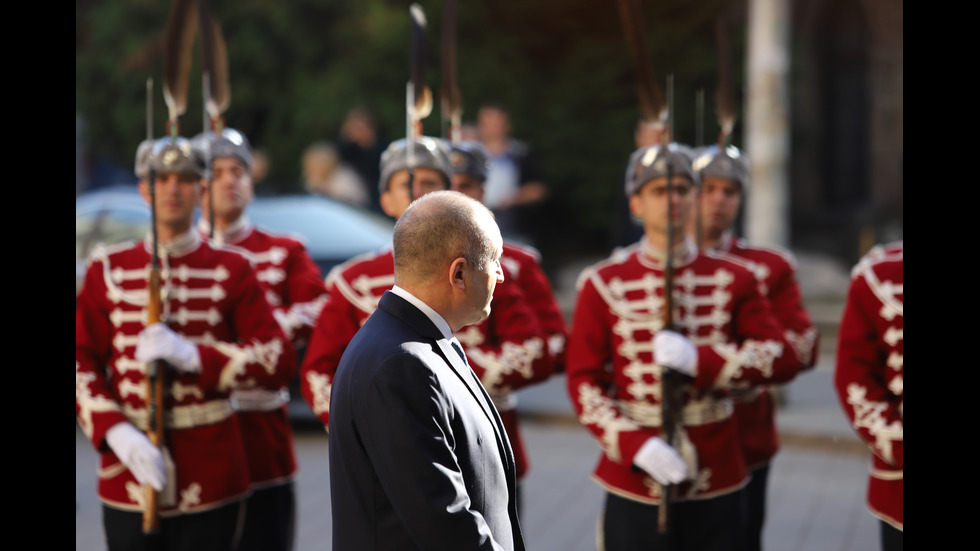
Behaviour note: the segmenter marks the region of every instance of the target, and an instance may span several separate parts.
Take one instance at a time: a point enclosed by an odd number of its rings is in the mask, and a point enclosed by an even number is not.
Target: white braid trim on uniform
[[[681,412],[681,423],[685,426],[696,426],[714,423],[726,420],[733,414],[734,406],[731,398],[716,399],[710,398],[703,399],[686,403]],[[616,401],[616,407],[633,422],[641,426],[650,427],[659,427],[662,423],[661,405],[640,401]]]
[[[265,412],[277,410],[289,402],[290,396],[289,391],[285,388],[277,390],[256,389],[245,389],[233,391],[230,397],[232,408],[237,411],[260,411]]]
[[[213,400],[204,403],[171,407],[164,412],[164,423],[166,428],[175,429],[185,429],[214,424],[226,420],[234,414],[231,404],[228,400]],[[148,417],[148,410],[144,408],[135,408],[124,404],[123,411],[129,421],[145,432],[149,428]]]
[[[862,272],[871,290],[878,299],[889,309],[895,314],[903,317],[903,302],[898,301],[895,296],[897,293],[903,293],[903,284],[895,284],[889,281],[881,282],[878,278],[873,269],[873,265],[867,265]]]

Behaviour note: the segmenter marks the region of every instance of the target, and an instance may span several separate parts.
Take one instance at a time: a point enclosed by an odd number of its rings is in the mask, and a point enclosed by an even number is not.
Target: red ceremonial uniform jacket
[[[502,264],[509,275],[521,289],[528,305],[536,316],[545,336],[554,371],[559,372],[564,371],[565,350],[567,338],[567,327],[564,313],[555,296],[551,283],[540,265],[540,255],[535,249],[521,244],[505,241],[503,247]]]
[[[223,231],[215,230],[213,238],[217,245],[231,245],[243,252],[250,260],[277,322],[296,348],[304,345],[326,299],[326,290],[319,269],[309,256],[303,243],[291,237],[272,234],[254,227],[244,215],[234,224]],[[239,422],[245,441],[253,489],[284,483],[291,480],[296,471],[296,464],[291,425],[288,415],[289,392],[286,386],[280,389],[270,390],[260,388],[233,391],[232,404],[239,415]],[[202,220],[198,230],[206,237],[210,232],[206,221]]]
[[[300,370],[300,387],[303,397],[325,427],[329,427],[329,407],[332,382],[341,358],[348,344],[363,324],[376,309],[381,296],[394,285],[394,273],[393,252],[390,246],[381,251],[357,256],[331,270],[326,279],[328,298],[322,309],[311,334]]]
[[[585,270],[579,280],[579,289],[569,341],[566,370],[568,392],[581,423],[594,434],[603,451],[593,477],[608,491],[643,503],[658,504],[660,484],[632,464],[641,444],[661,432],[661,380],[664,369],[653,356],[653,335],[664,326],[664,256],[643,241],[639,245],[616,253],[609,259]],[[739,490],[746,481],[747,473],[733,420],[730,390],[792,379],[800,366],[753,275],[742,262],[726,254],[700,253],[690,240],[675,249],[673,305],[675,330],[689,337],[697,347],[697,375],[683,390],[675,448],[688,460],[690,480],[679,485],[678,500],[707,498]]]
[[[904,530],[903,513],[903,363],[904,351],[903,320],[904,287],[903,282],[903,242],[874,247],[853,269],[851,283],[839,330],[835,379],[835,387],[844,411],[858,435],[872,451],[872,466],[868,489],[868,506],[875,516],[899,529]]]
[[[240,388],[278,389],[295,374],[295,351],[276,322],[248,260],[238,253],[213,247],[192,230],[170,243],[160,247],[162,318],[172,329],[197,345],[201,360],[201,373],[189,374],[167,369],[164,442],[168,483],[160,499],[161,515],[166,516],[207,510],[245,497],[250,491],[248,466],[241,432],[230,402],[231,391]],[[149,240],[96,251],[92,258],[76,306],[76,417],[81,427],[101,455],[98,488],[100,499],[113,508],[142,511],[144,494],[138,482],[108,446],[104,435],[114,424],[127,421],[146,431],[148,424],[146,364],[134,360],[137,337],[147,322],[147,282],[151,259]]]
[[[795,260],[789,253],[773,248],[750,243],[743,239],[735,239],[731,233],[725,233],[717,250],[743,259],[759,281],[762,293],[769,299],[773,313],[783,328],[787,342],[793,347],[804,369],[812,368],[816,364],[819,335],[803,303],[802,296],[796,276]],[[776,403],[765,385],[734,393],[735,410],[734,414],[747,465],[750,470],[767,464],[779,449],[778,433],[775,420]]]
[[[491,313],[486,321],[462,328],[456,335],[463,346],[469,363],[491,395],[508,430],[520,474],[527,470],[527,458],[517,423],[516,399],[512,393],[519,388],[545,380],[554,372],[543,333],[522,292],[505,268],[504,282],[497,285],[491,305]],[[325,426],[329,427],[329,405],[332,382],[341,357],[349,342],[374,311],[383,293],[394,285],[393,251],[389,248],[381,252],[358,257],[332,270],[327,279],[329,298],[323,308],[310,340],[301,369],[301,390],[305,399]]]

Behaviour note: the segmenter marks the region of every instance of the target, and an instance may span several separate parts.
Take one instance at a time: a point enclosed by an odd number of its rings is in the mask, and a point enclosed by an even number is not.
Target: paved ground
[[[849,427],[831,401],[830,372],[821,366],[815,371],[802,376],[784,390],[789,403],[782,407],[780,421],[785,445],[772,466],[769,496],[769,518],[765,532],[765,548],[774,551],[865,551],[877,548],[877,524],[865,508],[864,500],[869,456],[849,431]],[[595,525],[603,494],[590,477],[599,450],[588,433],[559,410],[547,411],[545,398],[559,403],[563,380],[558,378],[520,396],[528,411],[523,426],[532,467],[524,482],[525,512],[523,519],[529,549],[548,551],[590,551],[594,549]],[[329,550],[331,528],[326,434],[321,430],[304,423],[296,431],[296,445],[300,470],[297,482],[299,515],[296,551]],[[95,453],[76,427],[76,551],[103,551],[100,509],[95,493]]]
[[[769,490],[769,515],[764,537],[765,548],[770,551],[864,551],[878,549],[878,524],[864,506],[869,457],[843,417],[831,385],[836,323],[840,309],[839,296],[821,297],[823,288],[841,289],[840,271],[819,264],[803,270],[814,277],[804,281],[804,292],[815,298],[808,305],[821,327],[823,342],[820,365],[778,390],[783,402],[778,419],[783,447],[772,466]],[[595,526],[603,494],[589,476],[600,451],[588,433],[573,420],[562,376],[519,393],[525,437],[532,467],[524,482],[525,511],[523,519],[528,548],[533,551],[594,551]],[[295,437],[300,471],[298,477],[298,526],[296,551],[329,550],[331,529],[326,436],[317,426],[300,421]],[[76,551],[104,551],[101,529],[101,510],[95,494],[96,454],[76,427]],[[312,414],[301,404],[296,419],[308,419]]]

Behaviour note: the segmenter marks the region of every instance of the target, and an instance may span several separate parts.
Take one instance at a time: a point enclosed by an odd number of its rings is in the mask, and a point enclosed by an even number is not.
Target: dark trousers
[[[294,483],[290,482],[281,485],[255,490],[247,500],[244,526],[239,551],[288,551],[292,549],[295,529],[295,511],[296,507]]]
[[[742,492],[744,521],[743,528],[742,551],[762,551],[762,537],[766,511],[767,480],[769,473],[769,463],[751,471],[749,482]]]
[[[903,542],[904,532],[884,521],[880,521],[881,531],[881,537],[882,551],[903,551]]]
[[[244,500],[215,509],[198,513],[181,515],[160,519],[160,530],[155,534],[146,535],[142,532],[142,512],[130,512],[103,506],[103,522],[108,551],[237,551],[244,508]]]
[[[607,493],[600,540],[605,551],[634,551],[640,549],[672,551],[736,551],[740,529],[741,491],[703,500],[670,503],[668,513],[668,528],[665,534],[658,533],[658,506],[641,503]]]

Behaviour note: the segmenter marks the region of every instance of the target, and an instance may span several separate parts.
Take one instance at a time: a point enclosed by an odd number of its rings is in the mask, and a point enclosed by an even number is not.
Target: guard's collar
[[[216,245],[234,244],[244,240],[251,232],[254,227],[246,215],[242,215],[234,222],[222,230],[215,228],[212,240]],[[206,236],[210,234],[210,225],[208,221],[203,218],[198,223],[198,230],[202,235]]]
[[[637,255],[642,263],[652,265],[658,267],[663,267],[666,262],[666,251],[661,250],[653,246],[646,237],[642,237],[640,244],[640,250]],[[676,267],[685,265],[690,262],[696,257],[698,251],[695,241],[688,235],[683,241],[674,247],[673,254],[673,266]]]
[[[178,257],[193,251],[201,244],[201,236],[192,228],[186,232],[177,236],[176,238],[168,242],[158,241],[157,246],[157,252],[160,257]],[[145,249],[152,254],[152,235],[148,234],[144,240]]]

